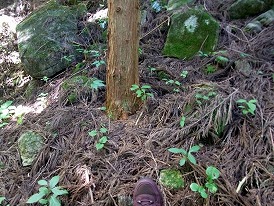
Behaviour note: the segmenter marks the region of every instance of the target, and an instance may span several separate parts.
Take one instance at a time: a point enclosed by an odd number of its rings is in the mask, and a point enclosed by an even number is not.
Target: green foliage
[[[250,114],[255,115],[256,105],[257,101],[256,99],[252,99],[248,101],[244,99],[240,99],[236,101],[239,104],[238,107],[241,108],[242,112],[242,114],[247,115],[250,113]]]
[[[157,13],[161,11],[166,8],[166,1],[162,0],[151,0],[151,8]]]
[[[183,187],[184,185],[184,181],[182,175],[180,171],[175,169],[165,169],[160,171],[160,176],[159,180],[161,184],[172,189],[179,189]]]
[[[176,80],[169,79],[163,78],[165,79],[161,79],[164,80],[167,85],[170,85],[174,87],[173,90],[175,92],[179,92],[180,91],[179,88],[181,85],[181,83],[180,82]]]
[[[2,104],[1,103],[3,101],[0,101],[0,124],[0,128],[6,126],[11,118],[11,117],[15,117],[17,119],[17,123],[20,124],[22,123],[23,119],[23,114],[24,114],[21,110],[20,112],[20,107],[16,108],[18,107],[12,105],[13,101],[7,101]]]
[[[208,166],[206,170],[206,174],[207,176],[205,185],[199,185],[196,183],[192,183],[190,186],[191,190],[195,192],[198,192],[203,198],[207,198],[208,196],[207,189],[208,191],[208,192],[213,194],[217,192],[218,188],[215,182],[214,182],[220,175],[220,171],[216,168],[212,166]]]
[[[217,95],[216,92],[212,91],[207,91],[209,92],[204,93],[206,92],[200,93],[196,93],[195,97],[196,99],[197,104],[200,105],[205,101],[211,100],[209,99],[212,98],[216,96]]]
[[[105,85],[102,80],[96,78],[92,78],[89,80],[90,86],[90,88],[96,90],[97,90],[102,87],[105,87]]]
[[[105,65],[107,63],[103,60],[97,60],[92,63],[92,65],[95,65],[98,69],[101,65]]]
[[[193,146],[192,146],[188,152],[185,150],[181,148],[169,148],[168,151],[175,154],[182,154],[183,156],[179,162],[180,167],[181,166],[185,165],[185,164],[187,160],[193,164],[195,165],[197,164],[196,159],[193,155],[192,153],[194,152],[198,152],[200,150],[200,146],[196,145],[195,145]]]
[[[149,85],[143,85],[141,88],[139,85],[133,84],[130,89],[131,91],[135,91],[136,94],[139,99],[140,97],[142,101],[146,101],[148,98],[149,97],[154,97],[152,96],[154,95],[146,90],[151,89],[151,86]]]
[[[97,150],[99,150],[103,149],[105,144],[107,143],[108,139],[108,137],[106,135],[108,131],[108,129],[104,127],[102,127],[98,130],[100,131],[94,130],[88,132],[89,136],[93,137],[97,137],[96,136],[100,139],[96,142],[95,148],[96,147]]]
[[[186,118],[185,116],[182,116],[180,120],[180,126],[183,127],[184,127]]]
[[[59,182],[59,176],[55,176],[51,178],[49,182],[45,180],[39,180],[38,183],[40,185],[39,192],[34,194],[28,199],[26,203],[33,204],[31,203],[36,203],[38,202],[43,205],[56,206],[61,206],[61,201],[60,201],[58,196],[60,196],[68,194],[68,192],[67,190],[62,188],[59,186],[57,186]]]
[[[43,76],[43,77],[44,78],[40,79],[46,83],[48,82],[49,78],[47,76]]]
[[[105,144],[105,142],[106,144],[108,140],[107,136],[104,136],[100,138],[96,144],[96,149],[99,150],[103,149]]]
[[[211,74],[217,71],[217,69],[214,65],[208,64],[205,69],[205,73],[207,74]]]
[[[181,77],[186,78],[188,75],[188,71],[184,70],[183,70],[180,75]]]
[[[229,62],[229,59],[226,57],[218,55],[215,59],[216,62],[224,66],[225,65]]]
[[[200,193],[201,197],[206,198],[208,197],[208,193],[207,195],[206,191],[204,187],[199,185],[196,183],[192,183],[190,186],[190,187],[192,191]]]

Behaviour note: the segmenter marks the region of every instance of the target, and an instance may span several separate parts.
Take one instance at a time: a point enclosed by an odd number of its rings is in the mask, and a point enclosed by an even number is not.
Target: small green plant
[[[102,65],[105,65],[107,63],[103,60],[97,60],[95,61],[91,64],[96,66],[96,68],[98,68]]]
[[[43,76],[43,77],[44,78],[40,79],[46,83],[48,82],[49,78],[47,76]]]
[[[195,97],[196,99],[197,104],[200,105],[201,105],[203,101],[206,101],[213,97],[215,97],[217,95],[216,92],[212,91],[209,91],[209,92],[205,94],[201,93],[196,93]]]
[[[90,84],[90,88],[96,90],[97,90],[102,87],[105,87],[105,85],[102,80],[96,78],[92,78],[88,81]]]
[[[182,154],[183,156],[179,162],[180,167],[181,166],[185,165],[185,164],[187,160],[193,164],[195,165],[197,164],[196,159],[193,155],[192,153],[194,152],[198,152],[200,150],[200,146],[196,145],[195,145],[191,147],[188,152],[185,150],[181,148],[169,148],[168,151],[175,154]]]
[[[6,101],[6,102],[0,105],[0,128],[3,127],[8,124],[8,121],[14,113],[16,108],[15,106],[12,106],[13,101]],[[1,100],[0,102],[1,104]]]
[[[208,64],[205,69],[205,73],[207,74],[211,74],[217,71],[217,69],[214,65]]]
[[[139,47],[138,50],[139,55],[142,55],[143,53],[143,49]]]
[[[151,86],[149,85],[144,85],[140,87],[139,85],[133,84],[130,89],[131,91],[135,91],[136,94],[139,99],[140,97],[142,101],[146,101],[148,98],[149,97],[154,97],[152,96],[154,95],[146,90],[151,89]]]
[[[208,197],[207,189],[208,191],[208,192],[213,194],[217,192],[218,188],[215,182],[214,182],[220,175],[220,171],[216,168],[213,166],[208,166],[206,170],[206,174],[207,176],[205,185],[200,185],[196,183],[192,183],[190,186],[190,187],[192,191],[200,193],[201,197],[206,198]]]
[[[74,55],[71,55],[67,56],[63,56],[62,59],[63,59],[68,62],[69,62],[69,63],[73,61],[74,57]]]
[[[174,87],[173,90],[175,92],[179,92],[180,91],[179,86],[180,88],[181,84],[179,81],[170,79],[164,79],[166,78],[162,79],[167,85],[170,85]]]
[[[241,108],[242,112],[244,115],[248,115],[249,113],[253,115],[255,115],[256,105],[257,101],[256,99],[252,99],[248,101],[244,99],[240,99],[236,101],[239,104],[238,107]]]
[[[218,55],[215,59],[215,61],[221,65],[223,65],[223,66],[227,64],[229,61],[229,59],[227,57],[221,56]]]
[[[39,180],[38,183],[40,185],[39,192],[34,194],[28,199],[26,203],[30,203],[29,204],[38,202],[43,205],[56,206],[61,206],[61,202],[58,196],[64,195],[68,194],[68,191],[57,185],[59,182],[60,177],[59,176],[55,176],[51,178],[50,181],[43,180]]]
[[[183,70],[180,75],[181,77],[186,78],[188,75],[188,71],[184,70]]]
[[[88,132],[89,136],[94,137],[98,136],[100,137],[95,146],[97,150],[99,150],[103,149],[108,140],[108,136],[107,138],[106,134],[108,131],[108,129],[104,127],[102,127],[98,130],[100,131],[94,130]]]
[[[199,51],[198,54],[198,56],[205,58],[205,57],[209,57],[210,55],[207,53],[202,52],[204,51]]]
[[[180,126],[183,127],[184,127],[186,118],[185,116],[182,116],[180,120]]]

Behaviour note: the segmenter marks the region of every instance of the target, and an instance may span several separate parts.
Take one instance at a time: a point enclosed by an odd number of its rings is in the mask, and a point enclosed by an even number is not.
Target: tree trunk
[[[106,101],[107,111],[110,117],[114,119],[126,119],[128,115],[135,112],[139,108],[140,102],[136,97],[132,91],[130,91],[130,87],[134,84],[139,84],[138,59],[139,37],[139,21],[140,17],[139,0],[108,0],[108,15],[109,19],[108,26],[108,54],[107,77],[106,81],[107,87],[107,99]]]

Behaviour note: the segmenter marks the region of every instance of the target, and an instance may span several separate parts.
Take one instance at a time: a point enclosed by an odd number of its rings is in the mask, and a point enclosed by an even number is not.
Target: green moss
[[[209,14],[205,12],[200,10],[191,9],[187,11],[188,12],[175,14],[172,18],[172,22],[168,34],[164,49],[163,50],[163,54],[167,56],[180,58],[181,59],[189,59],[196,55],[200,51],[207,53],[214,51],[215,47],[217,43],[219,31],[219,24]]]
[[[70,7],[61,5],[52,0],[26,18],[17,26],[18,44],[20,56],[26,70],[32,77],[41,78],[44,76],[50,77],[68,67],[71,64],[62,57],[74,54],[72,61],[74,61],[80,57],[76,55],[76,50],[72,43],[77,41],[77,31],[78,33],[77,21],[79,17],[84,15],[86,11],[85,6],[81,4]]]
[[[180,171],[176,169],[165,169],[160,172],[160,180],[159,178],[160,183],[169,188],[174,189],[179,189],[183,187],[184,185],[184,181],[182,175]]]
[[[43,137],[40,135],[32,131],[28,131],[23,134],[22,134],[18,140],[18,147],[19,151],[22,161],[23,166],[27,166],[32,164],[32,163],[43,146]]]

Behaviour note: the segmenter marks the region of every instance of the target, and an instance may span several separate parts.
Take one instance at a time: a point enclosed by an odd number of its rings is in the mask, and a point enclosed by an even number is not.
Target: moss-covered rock
[[[231,6],[228,11],[231,19],[239,19],[248,17],[256,15],[266,11],[270,9],[274,6],[274,0],[239,0],[234,3]]]
[[[183,187],[184,185],[184,181],[182,175],[180,171],[176,169],[165,169],[160,172],[160,176],[159,180],[161,184],[169,188],[174,189],[179,189]]]
[[[216,45],[218,40],[219,30],[219,25],[215,19],[205,11],[193,9],[191,9],[183,13],[178,13],[173,15],[171,25],[167,37],[163,51],[163,55],[171,57],[176,57],[182,59],[189,59],[196,55],[200,51],[207,53],[214,51]]]
[[[23,166],[28,166],[32,164],[32,163],[35,159],[37,155],[43,146],[43,137],[40,135],[32,131],[28,131],[24,133],[23,133],[18,140],[18,145],[19,153],[21,157]]]
[[[24,65],[26,72],[35,78],[41,78],[45,76],[51,77],[68,67],[71,63],[63,57],[67,56],[71,57],[71,61],[76,61],[76,59],[80,57],[75,48],[74,43],[79,41],[77,24],[78,22],[78,18],[82,16],[86,13],[86,7],[82,4],[71,6],[64,6],[58,3],[54,0],[52,0],[34,12],[20,23],[17,27],[17,31],[19,50],[21,60]]]

